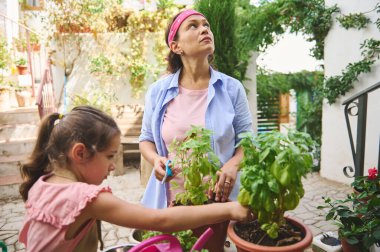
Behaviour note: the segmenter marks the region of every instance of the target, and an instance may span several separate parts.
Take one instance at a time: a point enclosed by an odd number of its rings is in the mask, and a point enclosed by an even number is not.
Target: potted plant
[[[19,107],[24,107],[28,105],[30,105],[31,93],[28,89],[28,87],[24,86],[14,86],[14,89],[17,102]]]
[[[30,33],[30,45],[32,50],[36,52],[40,51],[40,42],[37,34],[34,33]]]
[[[344,251],[359,252],[369,251],[376,244],[380,244],[380,180],[377,174],[376,168],[370,169],[369,176],[357,176],[351,186],[355,187],[358,192],[349,193],[346,198],[342,200],[333,200],[330,198],[324,198],[325,202],[325,205],[319,206],[318,209],[328,209],[326,220],[334,220],[334,222],[338,227],[338,232],[342,245]]]
[[[28,71],[27,62],[25,58],[22,57],[18,58],[15,62],[16,66],[18,70],[19,75],[24,75],[28,73]]]
[[[23,52],[27,51],[28,47],[28,45],[27,41],[24,37],[16,38],[17,37],[13,38],[13,43],[18,52]],[[31,50],[36,52],[40,50],[40,44],[39,39],[37,34],[30,32],[29,31],[30,37],[30,38],[29,42]]]
[[[239,137],[243,140],[237,145],[243,147],[244,157],[240,166],[242,171],[240,192],[237,200],[243,205],[249,206],[257,219],[249,223],[231,222],[228,228],[228,234],[230,238],[236,245],[239,251],[302,251],[312,243],[312,234],[309,228],[294,218],[284,216],[285,212],[296,208],[304,194],[302,179],[311,169],[313,165],[313,152],[316,144],[307,133],[290,130],[287,135],[274,131],[255,135],[251,133],[242,133]]]
[[[176,176],[182,176],[184,181],[183,191],[176,194],[175,201],[171,204],[175,207],[177,205],[199,205],[213,203],[208,200],[207,193],[208,189],[212,187],[216,182],[217,177],[216,173],[219,169],[220,162],[218,158],[211,148],[211,139],[212,131],[199,126],[192,126],[186,133],[186,138],[182,141],[174,140],[170,147],[171,152],[176,153],[172,167],[178,168],[182,171]],[[227,235],[227,229],[229,221],[215,224],[208,226],[204,226],[192,230],[195,236],[198,237],[209,227],[213,228],[214,233],[211,239],[206,243],[205,248],[211,252],[218,251],[223,251],[224,245]],[[171,190],[179,189],[179,185],[171,180]]]

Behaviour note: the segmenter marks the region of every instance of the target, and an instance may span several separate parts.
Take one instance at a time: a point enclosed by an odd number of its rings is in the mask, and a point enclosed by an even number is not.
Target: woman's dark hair
[[[35,182],[42,176],[52,171],[51,163],[55,162],[60,166],[65,166],[68,162],[67,154],[73,144],[79,142],[84,144],[91,157],[97,152],[103,151],[108,148],[114,136],[120,134],[120,130],[113,118],[98,109],[88,106],[79,106],[72,109],[72,111],[61,118],[60,113],[53,113],[45,117],[42,121],[40,126],[36,144],[29,161],[21,166],[21,175],[24,181],[20,186],[20,193],[24,201],[27,201],[29,191]]]
[[[169,49],[169,52],[167,58],[168,63],[167,70],[168,72],[173,73],[177,72],[179,69],[183,67],[183,64],[180,56]],[[168,38],[168,34],[169,36],[170,29],[173,23],[176,19],[183,11],[181,11],[172,18],[169,22],[165,32],[165,40],[168,47],[169,47]],[[214,55],[212,54],[211,56],[210,54],[208,59],[210,64],[214,67],[213,63],[212,65],[214,59]],[[175,42],[178,38],[178,31],[173,39]]]

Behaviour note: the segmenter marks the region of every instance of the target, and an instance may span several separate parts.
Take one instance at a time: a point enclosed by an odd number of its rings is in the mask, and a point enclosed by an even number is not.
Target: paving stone
[[[16,251],[15,246],[13,245],[8,245],[7,243],[7,248],[8,252],[12,252]]]
[[[323,232],[322,231],[322,230],[312,225],[308,225],[308,226],[312,232],[313,234],[313,236],[315,236]]]
[[[117,239],[116,231],[115,229],[113,230],[108,231],[105,235],[103,232],[103,239],[104,241],[115,240]]]
[[[308,225],[312,225],[316,223],[318,221],[313,219],[307,219],[309,220],[304,220],[304,224]]]
[[[17,242],[15,245],[16,252],[17,251],[21,251],[19,252],[24,251],[25,251],[25,247],[24,244],[20,243]]]
[[[338,229],[338,227],[330,222],[331,223],[325,223],[327,224],[320,227],[320,228],[323,232],[332,231],[337,231]]]
[[[20,221],[16,222],[10,222],[6,224],[2,227],[2,230],[13,231],[18,231],[22,226],[22,222]]]
[[[14,233],[13,235],[9,237],[5,240],[6,244],[15,244],[18,240],[18,233]]]
[[[131,234],[132,230],[129,228],[119,227],[117,231],[117,235],[119,239],[127,239]]]
[[[104,231],[108,231],[112,229],[113,227],[114,229],[114,225],[111,224],[107,222],[103,221],[101,223],[101,228],[102,232]]]
[[[119,244],[117,239],[113,239],[115,240],[110,240],[104,241],[104,248],[111,247]]]
[[[315,224],[314,226],[319,228],[322,229],[321,227],[328,225],[332,222],[324,220],[322,221],[320,221],[316,223]]]
[[[313,219],[314,216],[315,215],[310,212],[306,213],[296,215],[296,217],[302,220]]]

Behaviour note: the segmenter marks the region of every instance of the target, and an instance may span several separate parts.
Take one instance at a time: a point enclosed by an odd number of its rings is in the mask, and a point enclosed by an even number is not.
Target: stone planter
[[[342,250],[342,246],[338,237],[338,236],[331,232],[326,232],[326,233],[318,235],[313,238],[312,247],[313,252],[341,252]]]

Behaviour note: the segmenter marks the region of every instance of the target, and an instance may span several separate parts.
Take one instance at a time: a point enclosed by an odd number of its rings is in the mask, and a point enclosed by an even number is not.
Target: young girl
[[[229,219],[243,220],[249,217],[249,210],[234,202],[186,207],[178,207],[159,210],[147,209],[142,206],[125,202],[112,195],[111,188],[98,186],[115,167],[114,158],[120,144],[120,131],[114,120],[103,112],[88,106],[75,107],[70,113],[63,116],[57,113],[51,114],[44,119],[40,127],[36,145],[33,151],[30,161],[20,169],[25,182],[20,187],[20,192],[26,204],[26,218],[19,237],[20,242],[25,244],[27,251],[96,251],[98,247],[97,220],[103,220],[118,225],[132,228],[156,230],[165,232],[169,232],[194,228],[202,225],[216,223]]]

